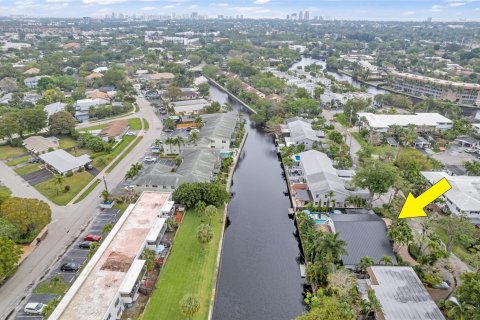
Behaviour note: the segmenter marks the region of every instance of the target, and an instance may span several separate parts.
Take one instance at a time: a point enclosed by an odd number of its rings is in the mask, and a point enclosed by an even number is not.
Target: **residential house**
[[[106,140],[114,139],[115,141],[119,141],[129,129],[129,125],[128,120],[122,119],[124,120],[116,120],[111,122],[106,126],[108,127],[103,128],[99,134],[99,136]]]
[[[239,121],[238,113],[233,112],[225,113],[208,114],[202,115],[202,117],[204,124],[199,133],[200,144],[210,148],[228,150],[234,139],[235,130]]]
[[[37,93],[29,92],[24,95],[23,101],[27,103],[32,103],[30,104],[36,105],[37,103],[42,97],[41,95]]]
[[[418,136],[415,141],[414,144],[415,148],[426,149],[431,147],[431,143],[426,140],[426,139],[421,136]]]
[[[454,140],[463,147],[470,148],[472,148],[480,150],[480,140],[477,139],[469,136],[464,135],[460,136],[459,136]]]
[[[313,130],[310,123],[304,119],[300,118],[292,118],[287,120],[285,125],[281,125],[281,130],[285,140],[286,146],[295,145],[304,145],[306,150],[312,149],[315,142],[319,141],[316,131]]]
[[[65,103],[60,102],[57,102],[44,106],[44,111],[48,113],[47,114],[48,118],[54,114],[60,111],[64,111],[67,104]]]
[[[14,92],[18,90],[18,86],[17,81],[15,78],[10,77],[6,77],[0,80],[0,92],[2,91],[8,93]]]
[[[99,79],[103,77],[103,74],[98,72],[92,72],[92,73],[85,77],[88,80],[92,80]]]
[[[373,290],[377,299],[381,306],[381,310],[376,313],[376,319],[391,320],[421,319],[438,320],[445,320],[444,316],[424,286],[412,267],[408,266],[373,266],[366,269],[370,279],[362,281],[366,284],[363,288]],[[365,299],[367,296],[367,290],[360,290]]]
[[[425,171],[420,172],[432,185],[444,178],[448,181],[452,188],[441,196],[445,201],[444,207],[449,209],[453,214],[466,216],[475,223],[480,223],[480,176],[450,175],[446,172],[440,171],[435,172]]]
[[[311,150],[300,153],[294,157],[301,176],[307,185],[310,196],[310,202],[316,206],[329,206],[333,203],[337,207],[344,207],[346,200],[350,195],[350,193],[345,186],[345,180],[339,177],[337,171],[333,166],[332,160],[324,153],[314,150]]]
[[[38,84],[38,81],[43,78],[48,77],[50,76],[38,76],[26,78],[24,81],[24,84],[27,88],[32,89],[36,88]]]
[[[76,111],[75,116],[75,118],[79,121],[85,121],[89,119],[90,117],[89,109],[92,107],[97,107],[101,105],[105,105],[110,103],[110,101],[104,99],[98,98],[94,99],[87,99],[77,100],[77,101],[74,106]]]
[[[28,75],[35,75],[40,73],[40,69],[36,68],[31,68],[23,72],[23,74]]]
[[[86,154],[76,157],[67,152],[62,149],[61,149],[43,154],[39,156],[42,161],[45,162],[48,167],[61,174],[63,174],[70,171],[74,172],[78,170],[91,162],[90,156]]]
[[[146,80],[153,86],[159,85],[166,86],[172,82],[175,78],[175,74],[167,72],[162,72],[164,73],[157,73],[149,74],[145,75],[144,79]]]
[[[389,114],[377,114],[360,112],[358,115],[361,127],[373,130],[374,131],[382,133],[386,133],[390,126],[397,125],[406,129],[409,125],[413,125],[417,131],[422,131],[433,130],[444,131],[452,128],[453,122],[449,119],[437,113],[419,113],[411,115],[397,114],[393,115]]]
[[[387,233],[387,227],[384,221],[371,211],[363,209],[359,211],[368,212],[366,213],[334,214],[329,216],[330,221],[328,223],[333,233],[338,233],[340,239],[346,242],[346,248],[347,253],[341,257],[343,265],[348,269],[355,270],[363,257],[368,256],[374,260],[375,264],[380,264],[381,257],[388,256],[391,258],[393,264],[396,265],[397,261],[392,248],[392,245]]]
[[[41,154],[52,151],[59,148],[59,139],[55,137],[32,136],[31,136],[23,140],[23,146],[30,152],[34,154]]]
[[[92,99],[92,100],[97,99],[110,100],[110,96],[106,93],[98,90],[96,90],[86,93],[87,98]]]

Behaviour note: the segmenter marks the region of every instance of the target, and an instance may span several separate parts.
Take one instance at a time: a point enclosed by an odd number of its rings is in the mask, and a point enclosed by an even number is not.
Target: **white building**
[[[86,154],[76,157],[62,149],[54,151],[42,154],[39,156],[42,161],[46,163],[48,167],[61,174],[66,173],[70,171],[75,172],[82,168],[91,162],[90,156]]]
[[[305,120],[300,118],[293,118],[289,119],[285,125],[281,125],[281,130],[285,140],[286,146],[295,145],[304,145],[306,150],[312,149],[314,142],[319,141],[319,137],[317,136],[317,132],[313,130],[311,124]]]
[[[316,206],[329,206],[334,199],[336,207],[344,207],[346,198],[350,196],[350,192],[345,187],[345,180],[339,177],[337,170],[333,166],[332,160],[324,153],[314,150],[309,150],[296,155],[295,158],[302,172],[304,179],[308,186],[308,190],[310,194],[311,202]],[[329,192],[333,192],[333,197],[329,197]]]
[[[57,102],[44,106],[44,111],[47,112],[48,118],[54,114],[60,111],[64,111],[67,104],[65,103],[60,102]]]
[[[199,136],[200,140],[199,145],[204,145],[210,148],[228,150],[234,137],[234,135],[238,120],[238,116],[234,111],[229,113],[220,113],[203,115],[204,126],[200,130]]]
[[[174,109],[176,114],[192,115],[200,113],[203,109],[211,104],[210,102],[205,99],[196,99],[192,100],[188,100],[172,102],[171,104]]]
[[[425,131],[428,130],[436,130],[443,131],[452,128],[453,122],[449,119],[437,113],[419,113],[411,115],[407,115],[397,114],[393,115],[387,114],[357,113],[360,120],[361,126],[382,133],[387,132],[389,127],[395,125],[405,128],[412,124],[417,130]]]
[[[452,188],[441,197],[446,201],[446,205],[453,214],[460,214],[472,219],[480,219],[480,176],[462,176],[458,175],[452,176],[447,173],[442,171],[436,172],[420,172],[431,184],[433,184],[446,177]]]
[[[94,255],[62,299],[52,314],[48,319],[55,320],[63,319],[74,320],[107,320],[120,319],[124,310],[132,305],[138,298],[138,290],[141,285],[146,271],[145,260],[139,258],[146,247],[156,249],[161,246],[160,242],[166,229],[165,216],[172,209],[171,193],[163,192],[144,192],[135,204],[130,205],[101,244]]]

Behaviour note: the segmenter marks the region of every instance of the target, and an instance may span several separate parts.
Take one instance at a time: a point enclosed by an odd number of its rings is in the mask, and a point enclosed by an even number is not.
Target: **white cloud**
[[[158,9],[156,7],[148,6],[146,7],[141,8],[142,11],[150,11]]]
[[[429,11],[434,12],[439,12],[443,9],[447,7],[439,5],[433,5]]]
[[[162,7],[165,9],[168,9],[176,7],[173,5],[167,5]]]
[[[467,3],[463,2],[455,2],[448,5],[450,7],[458,7],[463,6]]]
[[[89,4],[106,5],[108,5],[122,3],[126,2],[128,0],[82,0],[83,3],[88,5]]]
[[[257,4],[265,4],[270,2],[272,0],[256,0],[252,3]]]
[[[416,12],[414,11],[405,11],[407,12],[403,12],[402,15],[407,16],[415,15]]]
[[[197,5],[191,5],[186,8],[188,9],[194,9],[200,7]]]
[[[219,3],[214,2],[210,3],[210,6],[227,7],[230,5],[227,3]]]

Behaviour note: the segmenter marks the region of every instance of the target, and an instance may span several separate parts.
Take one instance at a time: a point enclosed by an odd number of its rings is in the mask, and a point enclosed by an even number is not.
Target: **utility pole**
[[[108,190],[106,181],[105,176],[103,176],[103,180],[105,187],[105,192],[106,190],[108,194]]]

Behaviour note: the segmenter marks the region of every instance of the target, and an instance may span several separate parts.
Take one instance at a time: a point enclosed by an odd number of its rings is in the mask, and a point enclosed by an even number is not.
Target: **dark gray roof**
[[[397,141],[392,137],[387,137],[386,140],[389,145],[394,146],[398,145]]]
[[[364,256],[370,256],[377,264],[383,256],[390,256],[394,265],[398,264],[397,263],[387,232],[385,222],[377,216],[373,214],[345,214],[341,215],[330,215],[334,223],[335,232],[339,233],[339,237],[347,243],[346,249],[348,254],[342,257],[343,264],[348,267],[353,267],[357,265]]]

